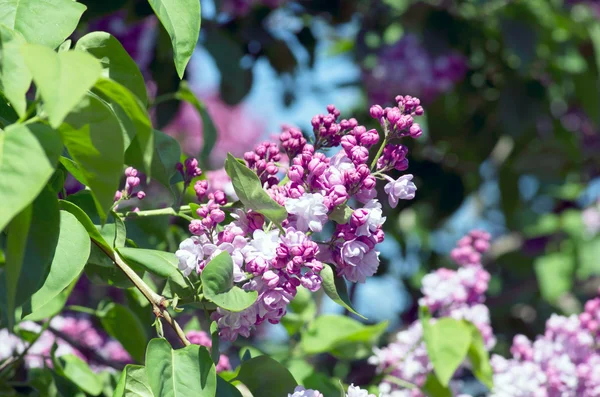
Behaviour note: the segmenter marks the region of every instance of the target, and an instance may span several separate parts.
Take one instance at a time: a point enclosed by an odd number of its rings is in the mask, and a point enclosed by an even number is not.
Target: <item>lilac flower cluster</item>
[[[55,316],[50,321],[50,328],[56,332],[49,330],[43,330],[39,324],[30,321],[20,322],[19,328],[28,331],[41,334],[34,344],[30,347],[16,335],[10,333],[5,329],[0,330],[0,361],[12,355],[19,354],[28,349],[24,357],[24,363],[27,368],[41,368],[47,366],[52,367],[51,352],[53,345],[57,344],[57,349],[54,353],[56,357],[72,354],[89,363],[90,367],[97,372],[106,370],[114,372],[114,369],[97,360],[97,356],[91,355],[90,352],[94,352],[104,360],[123,366],[132,362],[132,358],[119,342],[104,335],[95,328],[88,317]],[[76,345],[69,343],[73,341]]]
[[[147,194],[144,191],[140,190],[134,194],[134,189],[140,185],[141,181],[140,177],[138,175],[138,170],[132,167],[128,167],[125,171],[125,177],[126,177],[124,189],[115,192],[114,201],[115,202],[114,209],[117,210],[119,202],[131,199],[135,197],[139,200],[143,200]],[[135,211],[139,210],[136,206]]]
[[[210,336],[206,332],[202,331],[188,331],[186,334],[187,339],[193,344],[200,345],[212,350],[212,341]],[[217,362],[216,369],[217,373],[224,371],[229,371],[232,369],[228,356],[220,353],[218,364]]]
[[[370,99],[375,102],[380,102],[390,97],[396,92],[402,91],[418,96],[428,103],[432,102],[441,94],[449,90],[457,83],[463,80],[468,69],[466,60],[463,56],[453,52],[440,56],[433,55],[422,44],[418,38],[412,34],[408,34],[392,46],[383,47],[378,54],[378,61],[375,67],[363,70],[363,79]]]
[[[486,232],[475,230],[459,240],[456,247],[451,251],[451,257],[460,267],[456,270],[442,268],[425,276],[422,282],[423,297],[419,301],[419,305],[427,307],[435,318],[448,317],[469,320],[481,331],[486,348],[491,349],[496,342],[490,322],[489,309],[483,304],[490,277],[489,273],[481,266],[481,255],[489,249],[490,235]],[[394,377],[414,384],[421,387],[433,369],[426,351],[421,323],[417,321],[404,330],[398,333],[394,341],[384,348],[375,348],[374,354],[368,361],[377,367],[378,372],[387,374],[379,387],[384,396],[399,397],[425,397],[419,390],[401,390],[393,381]]]
[[[376,273],[379,263],[379,254],[375,247],[385,239],[381,227],[385,220],[381,205],[375,197],[377,179],[389,181],[385,188],[391,203],[397,203],[399,199],[413,199],[416,188],[409,175],[395,180],[383,175],[394,167],[387,166],[377,167],[379,155],[398,138],[419,136],[412,118],[424,113],[418,98],[398,96],[396,107],[382,109],[379,118],[384,130],[384,139],[371,167],[367,164],[370,149],[381,140],[376,130],[368,130],[354,119],[340,119],[340,112],[333,105],[327,106],[327,115],[317,115],[312,120],[314,136],[310,143],[298,129],[285,127],[279,137],[280,145],[265,141],[243,155],[246,165],[257,174],[266,192],[288,211],[279,231],[260,214],[249,209],[232,211],[222,190],[210,192],[210,183],[202,181],[194,186],[199,200],[209,199],[196,210],[197,218],[190,223],[190,231],[194,236],[183,241],[176,253],[182,274],[194,277],[203,270],[207,262],[223,251],[227,251],[233,259],[235,280],[243,289],[258,291],[258,299],[251,307],[236,313],[219,308],[212,316],[218,322],[221,337],[233,341],[240,335],[248,337],[252,328],[263,322],[278,323],[300,286],[314,292],[320,288],[322,281],[320,273],[326,263],[333,265],[338,275],[352,282],[365,282],[366,278]],[[314,233],[321,233],[332,218],[337,219],[331,237],[324,240]],[[323,150],[337,146],[343,147],[334,157],[328,157]],[[282,168],[286,158],[290,159],[286,180],[280,181]],[[231,211],[232,222],[225,224],[225,213]],[[352,213],[348,220],[344,214]]]
[[[292,394],[288,394],[288,397],[323,397],[322,393],[316,390],[310,389],[306,389],[301,386],[297,386]],[[371,394],[366,390],[352,384],[348,388],[348,392],[344,395],[347,397],[377,397],[373,394]]]

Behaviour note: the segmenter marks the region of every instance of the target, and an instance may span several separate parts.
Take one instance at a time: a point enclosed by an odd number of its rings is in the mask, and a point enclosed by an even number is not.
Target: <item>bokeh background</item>
[[[241,155],[288,124],[311,134],[310,119],[333,102],[345,118],[354,117],[367,126],[376,127],[368,113],[370,104],[390,105],[397,93],[420,97],[426,113],[420,120],[424,133],[421,139],[410,141],[409,170],[418,186],[417,197],[389,212],[380,270],[366,284],[350,287],[355,306],[372,321],[391,320],[391,331],[415,320],[421,276],[438,267],[453,267],[446,255],[460,237],[475,227],[492,233],[494,240],[485,263],[492,276],[487,302],[498,341],[496,352],[506,353],[515,334],[522,333],[531,338],[543,332],[545,320],[554,312],[568,314],[581,311],[582,302],[597,294],[600,277],[600,4],[596,1],[529,0],[374,0],[291,1],[281,0],[202,0],[202,24],[200,42],[185,76],[194,92],[204,101],[219,133],[217,143],[204,170],[214,186],[227,187],[226,175],[221,170],[226,152]],[[197,156],[202,144],[202,120],[192,105],[166,100],[179,86],[167,34],[154,18],[146,0],[79,0],[88,6],[80,36],[90,30],[104,30],[116,35],[137,62],[149,82],[148,89],[157,104],[151,112],[160,129],[179,139],[186,155]],[[141,246],[174,251],[187,230],[162,218],[140,220],[130,231]],[[107,298],[104,287],[88,288],[89,279],[83,278],[72,300]],[[272,342],[286,338],[284,326],[269,326],[255,337]],[[340,310],[325,297],[319,305],[321,313]],[[148,186],[149,197],[161,195]],[[140,207],[157,205],[147,200]]]

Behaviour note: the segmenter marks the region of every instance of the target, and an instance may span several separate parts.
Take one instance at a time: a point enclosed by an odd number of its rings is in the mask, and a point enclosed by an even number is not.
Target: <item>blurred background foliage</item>
[[[475,227],[492,232],[495,241],[486,262],[492,277],[488,301],[500,353],[505,353],[516,332],[532,337],[541,332],[551,312],[571,313],[581,311],[581,303],[597,293],[600,279],[600,131],[600,6],[593,1],[529,0],[380,0],[370,1],[202,0],[202,26],[199,47],[185,76],[195,93],[204,101],[218,132],[217,144],[204,168],[215,170],[211,177],[218,179],[224,156],[229,150],[238,156],[279,130],[282,123],[296,124],[310,136],[310,118],[334,102],[344,117],[354,117],[369,127],[376,127],[368,115],[370,103],[390,104],[398,93],[420,97],[425,108],[422,138],[409,142],[410,173],[414,174],[418,188],[417,197],[388,213],[387,238],[382,248],[382,265],[375,279],[350,290],[356,306],[372,320],[389,319],[395,329],[415,319],[421,277],[436,267],[452,267],[446,256],[458,238]],[[80,0],[88,6],[84,30],[106,30],[118,37],[151,82],[147,89],[156,100],[153,115],[161,129],[181,140],[184,153],[197,156],[203,136],[201,119],[192,106],[166,99],[180,87],[167,34],[155,20],[146,0]],[[174,250],[187,233],[184,228],[160,218],[135,221],[136,240],[141,246]],[[324,301],[316,309],[331,312],[336,308]],[[282,327],[271,332],[285,335]]]

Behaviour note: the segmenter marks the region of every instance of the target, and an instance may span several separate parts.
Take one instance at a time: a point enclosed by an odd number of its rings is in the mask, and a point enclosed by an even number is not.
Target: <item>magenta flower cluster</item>
[[[19,324],[20,329],[41,334],[32,346],[29,346],[16,335],[9,333],[7,329],[0,330],[0,361],[12,355],[22,353],[27,349],[24,359],[25,367],[30,368],[42,368],[46,366],[52,367],[51,351],[55,343],[57,347],[55,353],[56,357],[72,354],[87,362],[95,372],[116,370],[111,366],[107,366],[109,362],[114,364],[119,368],[133,361],[129,354],[118,341],[106,336],[95,328],[88,317],[56,316],[50,320],[50,329],[43,330],[39,324],[31,321],[24,321]]]
[[[379,254],[375,246],[385,238],[381,227],[385,220],[381,205],[376,198],[376,180],[388,181],[385,189],[389,200],[395,206],[400,199],[413,199],[416,188],[410,175],[404,175],[396,181],[383,174],[395,168],[389,166],[377,167],[379,155],[397,139],[404,137],[419,137],[413,118],[424,113],[418,98],[397,96],[397,106],[384,109],[376,105],[382,111],[378,118],[383,128],[383,140],[375,129],[368,130],[354,119],[340,119],[340,111],[332,105],[327,106],[327,113],[312,118],[313,135],[308,137],[295,127],[285,127],[279,137],[279,143],[264,142],[244,154],[245,163],[258,177],[263,187],[272,199],[284,207],[288,214],[279,231],[260,214],[250,209],[234,211],[227,203],[227,195],[221,190],[212,190],[207,180],[196,182],[194,187],[198,199],[204,201],[196,211],[197,218],[191,222],[189,229],[193,236],[183,241],[175,255],[179,258],[179,269],[187,276],[197,277],[208,262],[224,250],[231,255],[234,266],[234,281],[244,289],[258,291],[258,300],[243,312],[232,312],[219,308],[212,315],[219,325],[221,337],[233,341],[240,335],[248,337],[252,328],[263,322],[278,323],[300,286],[314,292],[322,285],[321,272],[324,266],[332,265],[338,275],[352,282],[365,282],[366,278],[375,274],[379,265]],[[186,183],[191,183],[190,170],[198,166],[194,159],[189,159],[180,169]],[[370,150],[380,143],[380,150],[369,166]],[[327,156],[328,149],[340,146],[340,150],[332,157]],[[327,239],[319,236],[329,224],[329,231]],[[282,168],[289,158],[289,169]],[[282,181],[282,172],[287,173]]]
[[[115,211],[117,209],[120,202],[131,199],[136,198],[139,200],[143,200],[146,196],[145,192],[139,189],[134,195],[134,189],[140,185],[141,181],[140,177],[138,175],[138,170],[132,167],[128,167],[125,171],[125,185],[123,189],[115,192],[114,201],[115,202],[114,209]],[[140,211],[137,207],[132,211]]]
[[[408,34],[391,46],[384,47],[378,52],[376,65],[372,68],[363,70],[363,81],[369,97],[373,102],[380,102],[390,97],[397,92],[406,92],[420,97],[427,103],[431,103],[441,94],[450,90],[457,83],[463,80],[468,69],[467,61],[462,55],[452,52],[439,56],[433,55],[421,42],[415,35]]]

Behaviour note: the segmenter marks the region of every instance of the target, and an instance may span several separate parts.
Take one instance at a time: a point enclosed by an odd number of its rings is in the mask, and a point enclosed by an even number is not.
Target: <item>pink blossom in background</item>
[[[396,92],[404,92],[410,95],[420,97],[423,102],[432,102],[441,94],[452,89],[455,84],[463,80],[468,69],[466,60],[462,55],[453,52],[440,56],[434,56],[423,45],[416,36],[408,34],[392,46],[383,47],[379,52],[376,64],[372,69],[363,69],[363,81],[367,91],[369,99],[374,102],[385,102],[386,98],[393,97]]]
[[[214,123],[218,133],[217,141],[210,157],[210,161],[213,166],[218,166],[223,164],[228,152],[230,152],[235,156],[241,157],[248,148],[254,146],[261,138],[266,129],[263,122],[252,117],[247,108],[242,105],[229,106],[216,96],[212,95],[203,99],[208,111]],[[200,153],[203,145],[203,127],[201,117],[193,106],[186,102],[182,102],[177,114],[170,124],[165,127],[163,131],[177,139],[180,143],[185,154],[196,156]]]

